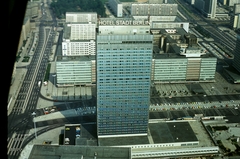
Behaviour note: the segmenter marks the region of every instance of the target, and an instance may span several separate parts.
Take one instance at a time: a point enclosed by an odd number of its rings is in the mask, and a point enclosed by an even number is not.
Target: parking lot
[[[222,75],[217,72],[215,74],[215,82],[200,82],[202,83],[197,82],[179,83],[168,83],[156,84],[152,86],[152,90],[151,91],[152,97],[156,96],[159,97],[177,97],[194,96],[194,89],[200,90],[205,94],[202,94],[207,96],[212,95],[217,95],[236,94],[240,94],[240,85],[236,84],[232,84],[227,81],[226,80],[226,79],[222,77]]]
[[[217,108],[230,107],[234,109],[240,104],[240,85],[236,84],[232,84],[228,82],[216,71],[215,78],[216,82],[206,83],[188,83],[176,84],[172,83],[158,84],[153,85],[151,88],[150,111],[178,110],[191,109],[198,109]],[[195,90],[199,93],[197,95]]]

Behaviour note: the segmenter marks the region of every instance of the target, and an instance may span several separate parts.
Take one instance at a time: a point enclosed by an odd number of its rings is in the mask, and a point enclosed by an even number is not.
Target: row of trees
[[[65,18],[65,13],[68,12],[95,12],[102,17],[106,17],[105,8],[101,0],[56,0],[58,1],[53,0],[53,1],[50,6],[54,12],[57,18],[61,19]]]

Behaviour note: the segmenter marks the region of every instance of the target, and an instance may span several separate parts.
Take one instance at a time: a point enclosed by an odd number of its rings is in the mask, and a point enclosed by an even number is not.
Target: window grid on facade
[[[98,134],[99,136],[110,135],[142,134],[147,134],[148,116],[148,108],[149,102],[151,65],[152,57],[152,43],[144,42],[143,38],[147,41],[152,41],[152,35],[112,35],[104,36],[102,35],[97,37],[97,55],[97,110]],[[116,44],[113,43],[117,38],[117,41],[125,39],[126,43]],[[138,40],[142,42],[137,43]]]

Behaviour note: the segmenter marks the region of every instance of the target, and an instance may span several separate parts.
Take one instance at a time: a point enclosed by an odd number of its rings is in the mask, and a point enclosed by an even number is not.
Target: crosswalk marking
[[[29,134],[17,134],[15,132],[9,141],[7,147],[8,149],[7,154],[10,155],[14,155],[16,152],[21,150],[21,148],[22,144],[25,139]]]

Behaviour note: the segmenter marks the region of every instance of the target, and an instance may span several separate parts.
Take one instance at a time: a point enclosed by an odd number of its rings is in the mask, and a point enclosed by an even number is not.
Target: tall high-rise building
[[[122,17],[123,16],[123,12],[122,9],[123,11],[123,6],[121,2],[118,0],[109,0],[108,3],[108,4],[114,13],[117,17]]]
[[[195,1],[196,0],[185,0],[186,2],[192,5],[194,5]]]
[[[234,4],[233,13],[236,14],[240,14],[240,0],[239,3]]]
[[[226,5],[227,4],[227,0],[219,0],[219,1],[222,5]]]
[[[240,1],[238,4],[234,4],[233,13],[230,13],[230,23],[233,29],[239,29],[240,27]]]
[[[234,6],[234,4],[240,3],[240,0],[227,0],[226,5],[230,6]]]
[[[58,87],[65,86],[83,85],[88,84],[94,83],[96,82],[95,67],[95,55],[90,55],[92,56],[57,56],[56,61],[56,65],[57,81],[54,81]]]
[[[239,35],[238,33],[237,38],[236,46],[234,54],[233,66],[239,73],[240,71],[240,33]]]
[[[206,16],[206,17],[211,18],[215,18],[216,16],[217,0],[195,0],[194,6]]]
[[[148,33],[143,34],[133,33],[124,35],[118,34],[111,34],[97,35],[97,52],[96,56],[97,78],[97,134],[99,138],[109,137],[139,135],[147,135],[148,125],[148,114],[150,99],[151,68],[152,62],[153,40],[153,36]]]
[[[216,14],[217,0],[204,0],[204,7],[203,12],[207,17],[211,18],[215,18]]]

